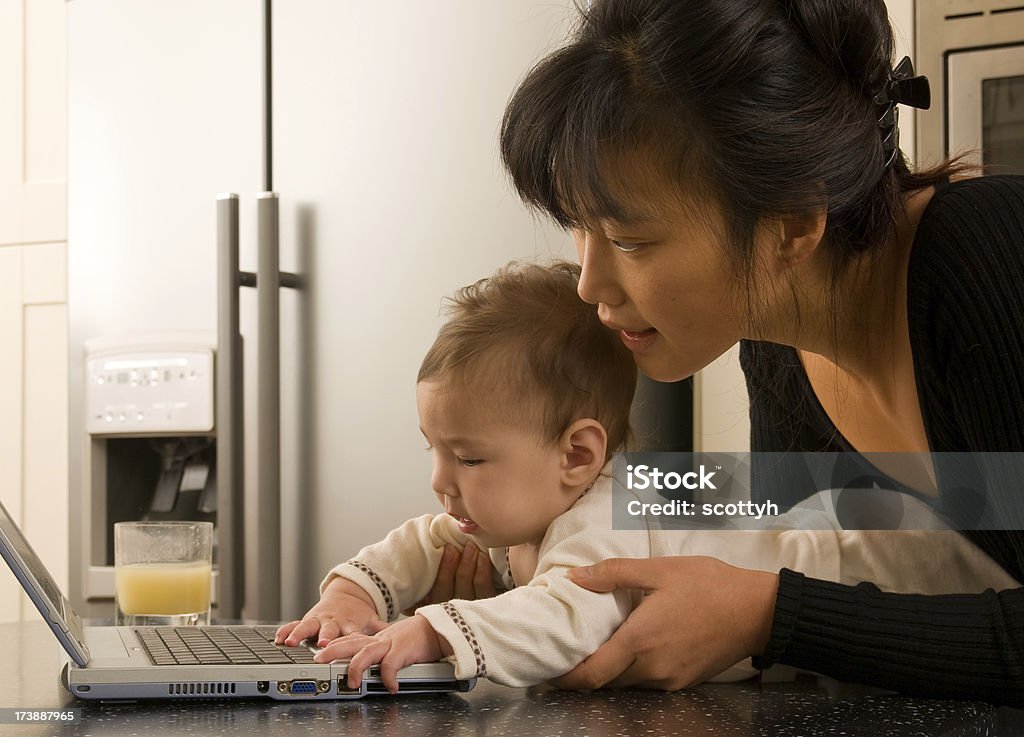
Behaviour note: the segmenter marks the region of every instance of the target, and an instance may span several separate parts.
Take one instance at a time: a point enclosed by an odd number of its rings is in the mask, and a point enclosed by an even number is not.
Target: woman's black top
[[[966,527],[985,526],[1003,529],[965,529],[964,534],[1020,581],[1024,583],[1024,537],[1018,513],[1024,498],[1024,466],[1013,456],[991,456],[988,451],[1024,452],[1024,177],[996,176],[954,182],[937,191],[926,208],[916,232],[907,275],[909,329],[919,400],[931,453],[982,452],[975,471],[982,481],[970,483],[943,469],[942,456],[934,456],[939,508],[955,519],[962,512]],[[883,593],[870,583],[849,586],[815,580],[786,569],[782,570],[769,644],[755,666],[786,663],[849,681],[868,683],[911,694],[957,698],[976,698],[1024,706],[1024,589],[942,596]],[[740,354],[751,402],[751,444],[754,451],[853,451],[817,401],[795,349],[771,343],[743,341]],[[814,492],[798,474],[783,474],[754,481],[754,496],[792,503]],[[984,508],[985,523],[969,517]]]

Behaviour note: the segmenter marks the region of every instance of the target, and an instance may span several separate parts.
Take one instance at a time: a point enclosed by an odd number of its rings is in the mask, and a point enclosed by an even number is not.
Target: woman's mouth
[[[658,335],[658,331],[654,328],[648,328],[648,329],[637,331],[622,329],[619,332],[621,339],[628,349],[636,353],[641,353],[649,349],[656,339]]]

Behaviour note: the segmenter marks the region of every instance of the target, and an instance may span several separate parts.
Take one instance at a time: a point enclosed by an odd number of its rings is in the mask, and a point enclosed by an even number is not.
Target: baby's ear
[[[575,421],[562,435],[559,446],[563,449],[562,468],[562,479],[564,484],[571,486],[589,483],[605,464],[605,456],[607,445],[607,434],[603,426],[597,420],[587,418]]]

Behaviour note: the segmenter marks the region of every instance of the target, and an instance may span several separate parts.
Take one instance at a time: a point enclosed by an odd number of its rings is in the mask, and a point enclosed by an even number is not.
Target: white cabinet
[[[0,98],[5,102],[0,108],[0,228],[0,245],[63,241],[66,237],[66,35],[64,29],[64,0],[0,0]]]
[[[0,0],[0,153],[0,353],[0,499],[19,522],[58,582],[66,589],[68,524],[67,473],[66,184],[66,41],[64,0]],[[0,622],[36,615],[12,576],[0,575]]]

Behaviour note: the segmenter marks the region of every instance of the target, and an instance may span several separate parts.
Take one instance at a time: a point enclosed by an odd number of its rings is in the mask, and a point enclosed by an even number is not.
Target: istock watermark
[[[645,490],[649,488],[660,491],[665,490],[677,490],[681,488],[690,490],[705,489],[717,489],[713,482],[715,472],[722,469],[717,465],[714,470],[708,470],[703,464],[699,466],[698,470],[681,473],[674,471],[663,472],[661,469],[643,464],[635,466],[631,465],[626,465],[627,477],[627,489]]]
[[[1024,453],[653,453],[618,453],[613,460],[613,522],[615,529],[840,529],[849,530],[1024,529]]]

